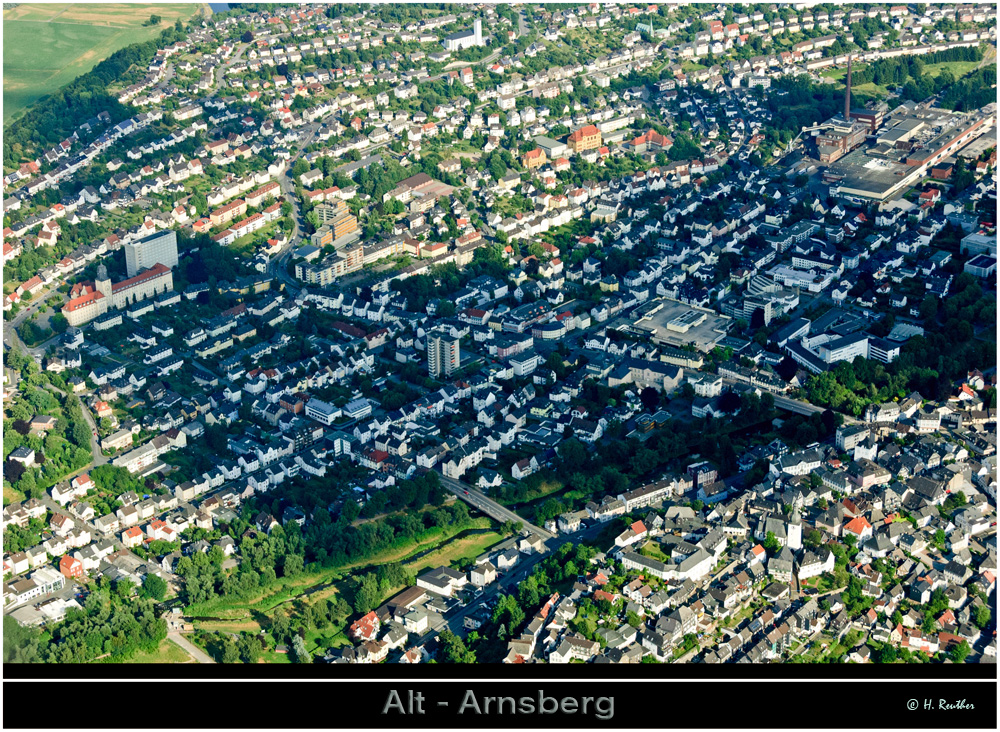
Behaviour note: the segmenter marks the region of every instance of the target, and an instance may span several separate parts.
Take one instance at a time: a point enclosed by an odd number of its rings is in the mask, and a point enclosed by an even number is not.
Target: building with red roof
[[[65,554],[61,559],[59,565],[59,569],[61,574],[68,578],[82,578],[84,573],[83,570],[83,565],[81,560]]]

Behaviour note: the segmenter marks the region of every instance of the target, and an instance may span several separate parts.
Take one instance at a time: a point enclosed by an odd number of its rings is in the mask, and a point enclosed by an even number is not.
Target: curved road
[[[99,443],[99,439],[97,435],[97,426],[93,418],[88,407],[81,398],[81,411],[88,426],[91,432],[90,441],[93,463],[85,468],[87,469],[105,464],[109,462],[109,458],[103,455]],[[51,384],[44,384],[47,388],[59,394],[65,398],[67,397],[66,393]]]

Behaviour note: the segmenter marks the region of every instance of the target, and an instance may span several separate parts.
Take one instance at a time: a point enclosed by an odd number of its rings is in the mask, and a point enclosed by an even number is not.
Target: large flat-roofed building
[[[343,414],[341,409],[332,404],[312,397],[306,404],[305,409],[306,416],[316,420],[325,425],[330,426]]]
[[[432,178],[425,173],[419,173],[400,182],[397,187],[383,195],[383,203],[395,198],[404,204],[414,198],[432,197],[432,201],[442,197],[446,197],[451,194],[454,188]]]
[[[129,278],[134,277],[142,270],[151,268],[158,264],[162,264],[170,268],[176,267],[178,263],[177,236],[175,231],[167,230],[124,245],[126,260],[127,271]]]
[[[833,159],[824,174],[824,180],[830,184],[831,195],[858,202],[883,201],[898,197],[917,182],[935,166],[967,146],[992,127],[994,112],[989,108],[973,114],[956,114],[946,110],[900,105],[886,118],[874,144],[850,152],[838,159]]]
[[[707,309],[695,307],[678,301],[667,299],[657,299],[643,305],[635,314],[636,319],[633,325],[635,330],[649,335],[656,344],[680,347],[693,344],[699,351],[706,353],[711,351],[727,334],[733,322],[732,318]]]
[[[843,335],[830,332],[786,343],[785,349],[792,358],[814,373],[820,373],[840,361],[852,362],[858,356],[884,363],[891,363],[899,356],[902,343],[881,338],[860,331]]]
[[[565,154],[568,149],[566,143],[544,136],[539,136],[534,138],[534,142],[542,149],[550,160],[554,160],[559,157]]]
[[[980,278],[987,278],[991,276],[996,272],[997,260],[995,256],[990,256],[985,254],[981,254],[974,257],[964,264],[964,271]]]
[[[996,257],[997,251],[997,240],[996,236],[989,236],[979,233],[971,233],[964,237],[960,243],[960,251],[967,252],[971,255],[986,254]]]
[[[850,114],[851,119],[859,121],[868,125],[870,133],[875,133],[882,124],[886,113],[888,112],[888,105],[882,101],[870,101],[865,107],[859,108],[851,109]]]
[[[332,238],[331,242],[336,242],[348,235],[358,230],[358,221],[345,202],[341,200],[321,204],[315,207],[319,221],[323,224],[328,225]]]
[[[897,161],[868,155],[864,150],[856,150],[842,158],[828,168],[823,179],[831,184],[830,190],[831,194],[852,200],[887,200],[903,192],[921,177],[920,171]]]

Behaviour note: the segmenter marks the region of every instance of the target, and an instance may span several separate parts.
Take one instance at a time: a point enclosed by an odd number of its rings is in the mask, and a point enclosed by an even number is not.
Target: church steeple
[[[97,270],[95,281],[95,289],[107,298],[111,299],[112,293],[112,287],[110,278],[108,274],[106,266],[104,264],[100,264]]]

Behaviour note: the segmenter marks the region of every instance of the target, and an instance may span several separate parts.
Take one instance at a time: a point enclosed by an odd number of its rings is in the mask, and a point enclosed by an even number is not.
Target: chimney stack
[[[850,118],[850,108],[851,86],[851,55],[848,56],[847,76],[844,109],[844,117],[846,122],[849,122]]]

